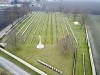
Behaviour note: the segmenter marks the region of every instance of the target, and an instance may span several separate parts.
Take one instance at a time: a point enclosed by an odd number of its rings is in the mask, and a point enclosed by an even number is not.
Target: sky
[[[100,1],[100,0],[62,0],[65,1]],[[54,1],[52,0],[47,0],[50,1]],[[55,0],[57,1],[59,0]]]
[[[100,0],[63,0],[63,1],[100,1]],[[53,0],[47,0],[47,1],[53,1]],[[60,0],[54,0],[54,1],[60,1]],[[25,0],[21,0],[21,1],[25,1]],[[12,0],[9,0],[9,1],[12,1]],[[26,1],[29,1],[29,0],[26,0]],[[32,0],[31,1],[32,1]],[[34,1],[34,0],[33,0]]]

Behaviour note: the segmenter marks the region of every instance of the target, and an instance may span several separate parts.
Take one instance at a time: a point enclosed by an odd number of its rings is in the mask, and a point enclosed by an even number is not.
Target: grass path
[[[46,23],[46,27],[44,33],[45,33],[44,38],[44,44],[46,44],[47,34],[49,21],[49,15],[48,13],[48,18]]]

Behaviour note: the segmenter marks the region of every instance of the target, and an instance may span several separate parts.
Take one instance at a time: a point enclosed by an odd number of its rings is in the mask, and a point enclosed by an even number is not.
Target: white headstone
[[[75,25],[79,25],[81,24],[77,21],[75,21],[74,23]]]
[[[36,48],[40,49],[44,48],[44,46],[41,42],[41,37],[40,35],[38,39],[39,43]]]
[[[7,44],[8,43],[0,43],[0,46],[5,47]]]

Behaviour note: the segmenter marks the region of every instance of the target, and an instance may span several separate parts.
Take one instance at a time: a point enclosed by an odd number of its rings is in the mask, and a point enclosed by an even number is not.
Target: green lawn
[[[14,46],[15,42],[14,43],[15,37],[12,36],[9,40],[10,40],[8,46],[7,44],[6,50],[7,50],[15,55],[19,57],[36,67],[43,71],[49,75],[59,75],[58,73],[38,63],[37,60],[40,60],[62,71],[62,74],[60,75],[72,75],[73,65],[73,53],[74,53],[73,49],[72,49],[70,44],[68,44],[67,54],[64,54],[63,50],[58,49],[57,39],[57,37],[59,41],[61,39],[65,36],[63,35],[67,35],[67,32],[66,27],[67,27],[71,37],[73,38],[73,36],[66,20],[67,18],[69,23],[70,24],[73,31],[74,32],[77,39],[79,43],[78,45],[76,44],[74,40],[73,41],[74,45],[76,46],[78,50],[77,51],[76,71],[76,75],[82,75],[82,55],[83,51],[85,54],[85,58],[86,58],[85,62],[86,66],[86,74],[88,75],[92,75],[91,73],[91,69],[89,57],[87,44],[85,42],[85,28],[80,28],[80,26],[75,26],[73,23],[72,18],[69,17],[59,13],[36,13],[34,12],[24,23],[19,26],[20,24],[17,25],[18,29],[17,27],[15,34],[16,33],[23,27],[19,34],[17,36],[16,43],[18,48],[17,48]],[[36,48],[36,47],[38,43],[38,36],[41,35],[42,41],[43,45],[44,43],[45,48],[40,50]],[[25,33],[25,34],[21,36],[21,35],[28,26],[30,22],[31,23],[29,27]],[[27,37],[27,39],[25,43],[23,44],[20,42]],[[23,26],[29,21],[29,22],[24,28]],[[68,42],[70,41],[68,40],[67,40]],[[9,36],[8,34],[7,36]]]

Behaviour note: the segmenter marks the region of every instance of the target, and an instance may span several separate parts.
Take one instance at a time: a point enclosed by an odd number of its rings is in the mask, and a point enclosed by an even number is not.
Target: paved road
[[[25,71],[14,64],[6,59],[0,56],[0,65],[4,66],[3,67],[14,75],[31,75],[29,73],[25,72]]]

